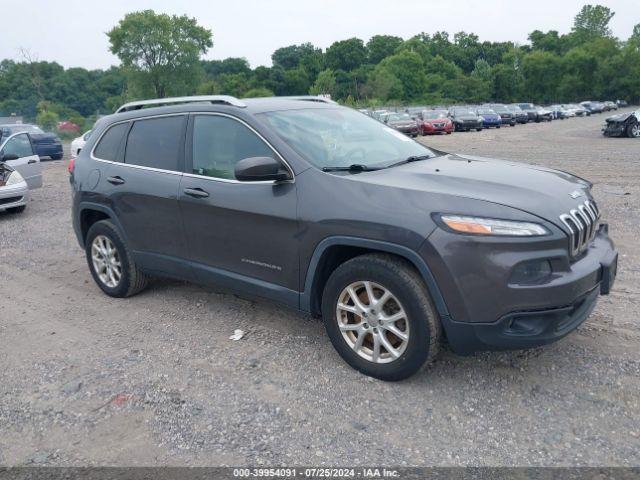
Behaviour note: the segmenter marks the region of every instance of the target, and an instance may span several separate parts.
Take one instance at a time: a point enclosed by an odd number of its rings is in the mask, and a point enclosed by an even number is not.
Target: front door
[[[28,185],[30,190],[42,186],[42,169],[39,157],[35,152],[28,133],[22,132],[13,135],[7,138],[0,147],[0,159],[7,157],[14,160],[7,160],[6,164],[10,166],[20,173]]]
[[[219,114],[196,114],[191,116],[187,137],[187,163],[180,189],[180,204],[190,256],[198,276],[202,282],[252,290],[257,295],[287,302],[296,301],[299,288],[298,238],[296,186],[294,182],[241,182],[236,180],[234,172],[235,164],[243,158],[269,156],[283,161],[270,145],[249,126],[235,117]]]

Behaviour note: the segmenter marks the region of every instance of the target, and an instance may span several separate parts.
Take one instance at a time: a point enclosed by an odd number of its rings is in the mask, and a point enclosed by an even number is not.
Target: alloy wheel
[[[636,123],[632,128],[631,133],[632,131],[632,136],[636,138],[640,137],[640,124]]]
[[[109,288],[113,288],[117,287],[121,280],[122,276],[122,266],[117,249],[112,241],[107,237],[103,235],[98,235],[93,240],[91,248],[91,254],[93,266],[96,273],[101,282]]]
[[[407,347],[410,333],[407,315],[399,300],[386,288],[380,284],[369,281],[358,281],[347,286],[339,295],[336,310],[337,322],[343,338],[352,350],[361,357],[373,363],[389,363],[394,361],[402,355]]]

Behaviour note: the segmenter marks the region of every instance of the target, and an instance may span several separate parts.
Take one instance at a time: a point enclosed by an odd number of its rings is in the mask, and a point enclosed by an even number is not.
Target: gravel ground
[[[589,321],[566,339],[541,349],[460,357],[445,351],[434,364],[407,381],[391,384],[366,378],[347,367],[333,350],[319,321],[266,303],[252,302],[180,282],[158,280],[142,294],[122,301],[104,296],[92,280],[72,231],[66,162],[44,162],[44,187],[36,192],[24,215],[0,214],[0,367],[0,465],[372,465],[556,465],[640,465],[640,342],[638,310],[640,299],[640,140],[603,138],[599,131],[604,116],[587,118],[420,139],[425,143],[444,150],[512,159],[568,170],[595,182],[594,192],[621,253],[619,275],[613,294],[602,298]],[[236,327],[248,332],[240,341],[228,340]]]

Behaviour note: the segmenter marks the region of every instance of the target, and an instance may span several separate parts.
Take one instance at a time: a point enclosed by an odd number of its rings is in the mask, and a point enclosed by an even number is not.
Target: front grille
[[[575,256],[581,253],[595,237],[600,216],[599,210],[595,202],[591,200],[587,200],[576,208],[571,210],[568,214],[563,214],[559,217],[565,226],[569,229],[570,251],[571,256]]]
[[[445,123],[434,123],[433,126],[439,128],[444,127]]]
[[[11,197],[1,198],[0,201],[0,205],[9,204],[17,202],[23,199],[23,197],[21,196],[17,196],[15,197]]]

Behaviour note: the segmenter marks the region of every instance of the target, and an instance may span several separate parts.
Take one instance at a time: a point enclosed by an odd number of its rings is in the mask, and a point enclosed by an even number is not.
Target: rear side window
[[[266,156],[275,158],[274,153],[256,134],[240,122],[224,116],[208,115],[199,115],[194,118],[193,133],[193,174],[225,179],[235,179],[235,164],[240,160],[251,157],[262,157]]]
[[[135,121],[127,139],[125,158],[125,163],[154,168],[173,171],[179,171],[179,161],[183,136],[183,128],[186,116],[169,116]]]
[[[15,136],[8,140],[3,149],[2,154],[7,155],[11,154],[15,154],[18,158],[22,158],[34,155],[31,143],[27,134],[23,133]]]
[[[94,155],[95,157],[103,160],[116,161],[118,160],[118,153],[123,139],[129,125],[128,123],[120,123],[122,124],[117,124],[109,128],[100,140],[94,151]]]

